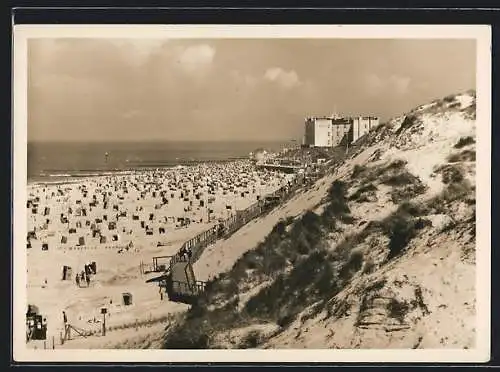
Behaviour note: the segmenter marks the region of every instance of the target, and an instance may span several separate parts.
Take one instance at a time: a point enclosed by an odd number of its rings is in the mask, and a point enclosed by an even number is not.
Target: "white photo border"
[[[13,145],[13,299],[13,357],[15,362],[79,362],[150,363],[213,362],[236,363],[259,362],[315,362],[456,362],[469,363],[486,362],[490,359],[491,305],[491,271],[490,267],[491,247],[491,82],[491,29],[489,25],[13,25]],[[476,293],[477,303],[476,348],[467,350],[439,349],[408,350],[404,349],[382,350],[365,349],[345,350],[341,349],[331,350],[178,350],[32,350],[27,348],[25,343],[26,275],[26,261],[25,240],[27,229],[25,210],[27,195],[27,41],[32,38],[110,38],[143,39],[174,38],[194,39],[237,38],[263,39],[270,38],[427,39],[476,39],[476,64],[477,120],[477,193],[476,220],[477,224],[476,247]]]

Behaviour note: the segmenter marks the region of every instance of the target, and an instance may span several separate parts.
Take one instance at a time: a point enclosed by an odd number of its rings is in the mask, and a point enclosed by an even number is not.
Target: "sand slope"
[[[424,105],[379,127],[354,146],[348,158],[329,175],[270,215],[247,226],[229,239],[207,250],[196,266],[200,273],[226,272],[222,282],[236,280],[237,306],[230,305],[235,299],[233,287],[222,283],[208,299],[207,310],[202,317],[213,324],[207,347],[239,348],[244,347],[278,348],[475,348],[475,276],[475,92],[466,92]],[[281,217],[296,216],[308,209],[320,214],[329,207],[325,196],[334,179],[346,184],[351,223],[337,222],[336,227],[322,243],[330,258],[339,290],[331,297],[318,297],[312,284],[314,272],[302,276],[296,284],[295,295],[319,299],[312,303],[306,301],[290,323],[278,314],[286,314],[288,304],[297,303],[287,294],[292,290],[286,287],[273,295],[265,293],[280,273],[286,278],[298,265],[290,262],[274,275],[242,276],[237,271],[253,260],[262,259],[262,253],[257,253],[251,259],[237,259],[244,253],[252,250],[271,230]],[[396,233],[404,235],[411,228],[408,238],[397,253],[392,252],[391,243]],[[196,333],[196,319],[182,321],[174,331]],[[253,307],[251,311],[244,307],[251,298],[264,298],[268,303]],[[167,331],[167,345],[174,345],[178,337]],[[418,210],[410,212],[401,207],[409,200]],[[273,303],[281,310],[271,310]],[[307,254],[298,261],[307,261]],[[384,233],[385,227],[393,229]],[[224,295],[224,285],[229,291]]]

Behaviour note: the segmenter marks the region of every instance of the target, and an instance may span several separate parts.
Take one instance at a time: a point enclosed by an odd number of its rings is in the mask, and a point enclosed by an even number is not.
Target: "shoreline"
[[[189,160],[177,162],[170,165],[157,166],[157,165],[133,167],[124,168],[83,170],[62,170],[46,171],[51,173],[45,173],[36,175],[28,176],[27,181],[27,186],[50,186],[57,185],[72,184],[88,180],[104,177],[108,177],[134,175],[144,174],[158,172],[165,172],[173,170],[203,165],[231,163],[251,161],[248,157],[230,157],[232,158],[205,160]]]

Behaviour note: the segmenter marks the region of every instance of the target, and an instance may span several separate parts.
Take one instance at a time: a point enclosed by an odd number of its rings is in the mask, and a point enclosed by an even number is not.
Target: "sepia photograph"
[[[490,69],[490,29],[486,26],[54,26],[14,26],[14,238],[13,255],[14,359],[21,361],[255,362],[260,361],[488,361],[490,349]]]

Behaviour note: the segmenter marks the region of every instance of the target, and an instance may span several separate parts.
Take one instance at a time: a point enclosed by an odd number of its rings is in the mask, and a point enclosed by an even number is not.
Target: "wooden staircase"
[[[301,175],[294,183],[287,188],[283,187],[243,210],[237,210],[236,214],[220,222],[219,225],[211,228],[186,241],[174,256],[154,256],[152,264],[141,263],[141,273],[164,273],[161,275],[147,280],[148,283],[157,282],[160,287],[165,288],[171,301],[193,304],[205,290],[207,282],[197,281],[192,265],[200,258],[205,248],[213,244],[220,239],[226,239],[252,220],[268,212],[285,200],[293,196],[295,192],[305,184],[305,175]],[[188,250],[192,253],[189,258],[179,253]]]

